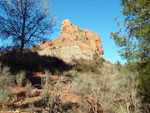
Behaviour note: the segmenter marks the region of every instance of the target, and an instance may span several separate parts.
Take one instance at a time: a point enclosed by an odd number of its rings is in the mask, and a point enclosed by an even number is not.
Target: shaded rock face
[[[41,55],[45,55],[54,56],[62,59],[67,62],[71,62],[73,59],[77,60],[79,59],[92,60],[95,58],[101,58],[103,54],[102,43],[101,39],[99,35],[93,33],[92,31],[88,30],[83,30],[76,26],[71,23],[69,19],[65,19],[62,24],[61,35],[60,37],[54,40],[49,41],[38,45],[39,50],[41,50],[37,52]]]

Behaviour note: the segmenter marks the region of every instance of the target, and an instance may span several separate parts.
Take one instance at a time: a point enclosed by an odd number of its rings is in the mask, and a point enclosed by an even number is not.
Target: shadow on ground
[[[70,65],[65,63],[65,62],[58,58],[49,56],[41,56],[37,54],[39,53],[29,51],[25,52],[21,55],[17,52],[15,51],[11,52],[13,51],[9,52],[8,52],[0,56],[0,62],[2,63],[2,67],[8,66],[10,68],[10,72],[13,74],[16,74],[21,71],[25,71],[28,72],[26,71],[35,72],[44,72],[46,70],[52,73],[53,74],[57,73],[61,73],[65,71],[69,70],[73,67]]]
[[[48,71],[52,74],[62,75],[63,72],[72,69],[72,66],[68,64],[65,63],[65,62],[58,58],[49,56],[41,56],[37,54],[39,53],[28,51],[24,52],[23,54],[19,54],[19,53],[15,51],[10,51],[12,52],[6,52],[0,55],[1,70],[2,72],[4,67],[9,67],[9,70],[12,75],[16,75],[21,72],[25,72],[26,79],[30,81],[32,84],[33,85],[41,84],[41,78],[36,76],[34,76],[35,71],[36,72],[45,73],[43,72]]]

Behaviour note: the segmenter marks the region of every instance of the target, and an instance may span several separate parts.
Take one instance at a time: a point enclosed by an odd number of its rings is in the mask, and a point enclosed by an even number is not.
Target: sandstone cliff
[[[69,19],[65,19],[62,24],[61,35],[60,37],[54,40],[49,41],[41,44],[33,48],[37,48],[38,47],[40,51],[37,52],[41,55],[44,55],[55,56],[62,59],[67,62],[71,62],[74,59],[82,59],[91,60],[95,58],[101,58],[103,54],[102,43],[101,39],[99,35],[93,33],[92,31],[88,30],[83,30],[76,26],[71,23]]]

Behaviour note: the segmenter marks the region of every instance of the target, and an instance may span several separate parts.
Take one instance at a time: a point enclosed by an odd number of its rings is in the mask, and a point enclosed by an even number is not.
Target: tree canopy
[[[49,11],[51,7],[47,0],[0,0],[0,36],[1,40],[5,40],[9,41],[9,42],[8,46],[14,49],[18,49],[22,52],[24,48],[30,47],[34,44],[47,40],[48,35],[52,33],[56,24],[55,18]]]
[[[123,28],[120,29],[120,31],[113,33],[111,33],[111,35],[115,42],[117,46],[118,46],[121,48],[119,52],[123,58],[127,59],[130,68],[133,68],[133,65],[130,64],[136,64],[136,69],[135,71],[139,72],[138,85],[138,93],[144,97],[143,100],[143,102],[150,102],[150,1],[148,0],[121,0],[121,5],[123,8],[122,13],[125,17],[125,18],[123,22]]]
[[[125,17],[123,24],[124,24],[123,28],[119,31],[115,33],[112,33],[112,37],[117,45],[120,47],[121,47],[120,53],[123,57],[124,58],[128,60],[126,61],[132,62],[144,60],[148,58],[150,58],[150,1],[148,0],[121,0],[121,5],[123,8],[122,13]]]

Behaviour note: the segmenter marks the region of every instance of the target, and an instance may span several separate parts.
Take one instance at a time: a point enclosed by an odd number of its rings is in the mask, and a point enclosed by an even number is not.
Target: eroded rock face
[[[88,30],[83,30],[76,26],[71,23],[69,19],[65,19],[62,24],[61,35],[60,37],[54,40],[49,41],[38,45],[39,50],[41,50],[37,52],[41,55],[45,55],[54,56],[62,59],[67,62],[71,62],[74,59],[78,60],[79,59],[92,60],[97,57],[97,58],[101,58],[103,54],[102,43],[101,39],[99,35],[93,33],[92,31]]]

